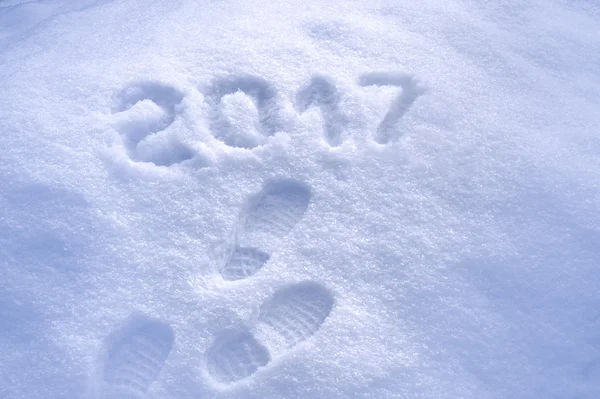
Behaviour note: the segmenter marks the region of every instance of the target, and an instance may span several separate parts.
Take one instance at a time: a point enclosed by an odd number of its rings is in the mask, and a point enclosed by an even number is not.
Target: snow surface
[[[336,1],[142,0],[2,0],[0,8],[0,398],[536,398],[595,399],[600,397],[600,7],[598,1],[352,0]]]

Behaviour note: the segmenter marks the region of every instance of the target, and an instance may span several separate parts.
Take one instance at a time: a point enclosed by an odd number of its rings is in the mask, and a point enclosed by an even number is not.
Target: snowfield
[[[600,5],[597,1],[353,0],[328,1],[153,0],[0,0],[0,399],[112,398],[182,399],[193,398],[461,398],[599,399],[600,395]]]

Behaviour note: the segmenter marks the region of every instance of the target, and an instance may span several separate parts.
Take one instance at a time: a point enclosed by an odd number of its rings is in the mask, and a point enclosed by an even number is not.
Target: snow
[[[600,7],[595,1],[438,1],[268,1],[0,0],[0,398],[548,398],[591,399],[600,397],[600,139]]]

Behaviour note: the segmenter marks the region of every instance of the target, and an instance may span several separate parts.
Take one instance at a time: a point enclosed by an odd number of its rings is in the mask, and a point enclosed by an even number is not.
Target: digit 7
[[[393,140],[397,140],[401,134],[395,127],[401,118],[405,115],[417,98],[425,92],[425,89],[417,85],[413,76],[401,73],[375,72],[362,75],[359,79],[360,86],[395,86],[401,88],[401,92],[393,101],[388,112],[378,127],[375,139],[379,144],[386,144]]]

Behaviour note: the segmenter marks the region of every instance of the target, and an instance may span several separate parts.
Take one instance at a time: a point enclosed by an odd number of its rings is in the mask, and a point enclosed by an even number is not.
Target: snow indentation
[[[402,73],[378,72],[363,74],[359,79],[360,86],[396,86],[401,88],[401,92],[393,101],[391,107],[378,127],[375,137],[376,141],[381,144],[386,144],[392,141],[396,141],[402,134],[397,127],[398,123],[408,111],[419,96],[420,96],[426,91],[417,84],[413,76]]]
[[[283,124],[279,116],[280,112],[277,96],[277,92],[273,86],[263,78],[250,75],[234,75],[215,79],[205,91],[208,100],[213,109],[210,126],[214,136],[229,146],[234,147],[250,149],[254,148],[265,143],[267,138],[282,129]],[[254,127],[242,126],[233,122],[235,111],[232,111],[231,97],[236,95],[242,93],[251,98],[258,113],[258,122]],[[239,108],[244,107],[242,101],[238,97]]]
[[[311,198],[311,192],[309,186],[295,180],[280,180],[267,183],[259,193],[249,200],[245,211],[240,215],[238,230],[233,242],[228,245],[230,249],[225,257],[224,265],[219,269],[224,280],[239,280],[254,274],[269,260],[271,251],[285,238],[299,221],[303,218]]]
[[[311,82],[297,94],[296,103],[299,111],[303,113],[313,106],[320,108],[323,120],[324,136],[328,144],[332,146],[336,146],[340,144],[342,134],[348,123],[348,118],[342,111],[340,107],[340,93],[332,79],[322,75],[316,75],[311,78]]]
[[[136,315],[129,318],[121,329],[113,332],[107,339],[106,353],[102,368],[102,380],[106,393],[133,394],[144,394],[155,380],[163,367],[174,343],[174,333],[172,329],[167,323],[141,315]]]
[[[207,369],[210,375],[217,381],[223,383],[232,383],[250,376],[256,372],[259,368],[268,364],[270,357],[267,349],[257,341],[253,335],[247,330],[230,338],[215,342],[212,349],[207,356]]]
[[[277,290],[261,307],[257,322],[251,329],[222,339],[217,339],[207,353],[206,365],[208,373],[215,381],[225,384],[231,384],[251,376],[261,368],[269,364],[273,356],[282,356],[285,352],[314,335],[320,328],[332,310],[334,299],[330,291],[321,285],[311,281],[305,281]]]
[[[267,325],[285,341],[285,347],[290,348],[309,338],[318,330],[330,313],[334,302],[332,294],[323,286],[315,282],[307,281],[292,286],[286,287],[276,292],[260,309],[259,321]]]
[[[113,126],[118,130],[122,137],[124,146],[130,159],[136,162],[149,162],[159,166],[170,166],[184,161],[193,158],[194,154],[190,148],[182,142],[169,130],[176,118],[179,106],[183,99],[183,94],[175,88],[161,83],[151,82],[143,82],[130,85],[122,90],[118,96],[118,102],[113,115]]]

